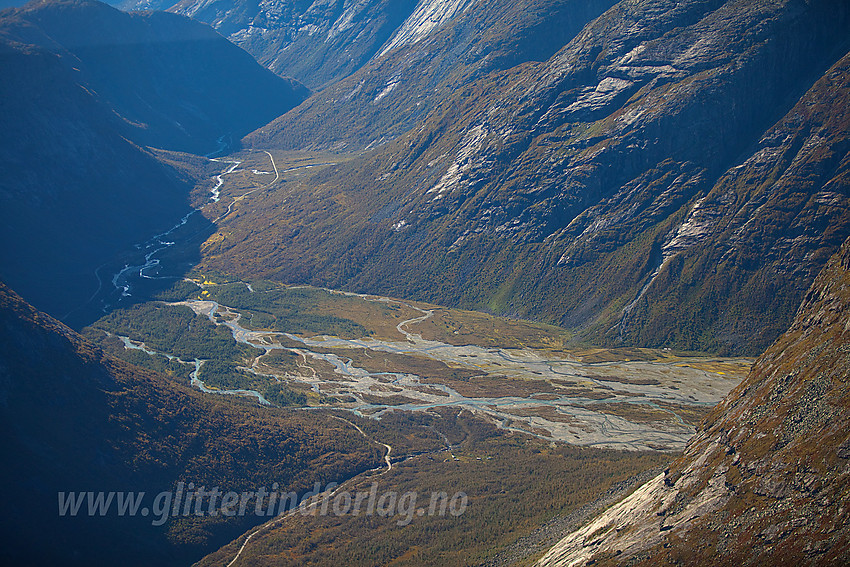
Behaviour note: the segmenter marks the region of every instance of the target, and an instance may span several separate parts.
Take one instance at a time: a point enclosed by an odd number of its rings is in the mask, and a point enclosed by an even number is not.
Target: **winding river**
[[[473,345],[457,346],[426,339],[415,332],[415,326],[433,316],[433,312],[399,300],[328,290],[370,301],[396,303],[417,311],[417,316],[398,323],[397,330],[406,340],[346,339],[330,336],[307,337],[247,329],[240,323],[242,314],[214,301],[196,300],[179,302],[218,325],[226,325],[237,342],[265,351],[246,371],[265,376],[258,368],[261,357],[275,350],[287,350],[329,364],[340,380],[330,381],[314,376],[272,376],[279,380],[295,380],[309,384],[315,392],[334,391],[351,396],[357,401],[344,407],[356,415],[379,419],[388,411],[399,410],[428,412],[441,407],[459,407],[490,417],[499,428],[582,445],[638,450],[653,449],[680,450],[695,431],[671,406],[711,407],[739,382],[710,372],[663,361],[647,362],[619,362],[587,364],[530,349],[485,348]],[[450,386],[409,373],[369,371],[359,367],[340,350],[336,353],[316,352],[320,349],[348,349],[352,348],[427,357],[444,363],[481,371],[481,375],[520,380],[565,380],[593,389],[593,397],[558,392],[557,388],[524,397],[518,395],[467,397]],[[159,279],[160,254],[175,244],[177,234],[198,210],[183,217],[177,225],[136,248],[144,252],[142,264],[124,266],[110,280],[122,298],[132,296],[133,281]],[[220,390],[206,386],[199,377],[204,360],[179,361],[193,366],[192,384],[207,393],[255,397],[260,404],[270,404],[259,391],[247,390]],[[603,409],[612,402],[620,407],[636,406],[666,416],[665,420],[630,420]],[[217,177],[210,194],[210,203],[220,202],[226,176],[238,171],[243,161],[211,158],[227,167]],[[273,180],[234,198],[218,221],[227,216],[239,200],[280,180],[280,173],[271,152],[266,152],[275,173]],[[410,402],[379,404],[374,400],[387,394],[401,396]],[[152,352],[144,346],[123,337],[125,346]],[[636,375],[644,379],[636,381],[627,378]],[[286,337],[288,346],[282,345],[280,337]],[[251,293],[255,292],[250,283],[245,283]],[[292,340],[302,346],[293,349]]]

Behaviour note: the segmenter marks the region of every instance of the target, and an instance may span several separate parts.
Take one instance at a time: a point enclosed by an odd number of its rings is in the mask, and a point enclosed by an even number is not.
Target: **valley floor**
[[[547,329],[539,325],[395,299],[265,282],[214,282],[202,276],[190,281],[198,290],[185,300],[160,304],[166,309],[187,308],[217,326],[225,327],[237,343],[253,349],[242,361],[236,361],[238,388],[203,380],[204,345],[197,345],[199,351],[183,359],[195,366],[192,383],[208,392],[255,396],[261,403],[270,404],[262,392],[268,385],[283,384],[295,391],[311,392],[312,406],[344,408],[359,416],[379,419],[391,410],[426,412],[445,407],[467,409],[505,429],[572,444],[619,449],[678,451],[693,434],[696,422],[734,387],[746,373],[751,360],[686,355],[645,349],[569,349],[540,342]],[[100,328],[122,339],[124,349],[144,349],[150,355],[175,356],[173,351],[160,352],[138,341],[142,335],[126,336],[106,319]],[[295,332],[298,317],[314,317],[310,332]],[[565,340],[567,331],[556,330],[553,337]],[[288,317],[281,316],[281,305],[287,305]],[[322,313],[327,318],[328,328],[321,327]],[[290,309],[298,303],[301,307],[295,316]],[[333,332],[347,326],[341,336]]]
[[[163,294],[152,296],[166,301],[116,312],[100,320],[90,337],[102,343],[106,332],[115,355],[130,350],[153,366],[167,365],[206,392],[253,396],[262,404],[342,408],[358,416],[379,419],[391,411],[432,412],[439,408],[467,409],[499,427],[544,439],[586,446],[635,450],[681,451],[700,419],[746,375],[752,361],[744,358],[720,358],[666,350],[577,348],[569,331],[550,325],[509,319],[399,299],[263,281],[245,281],[195,268]],[[203,215],[217,223],[247,207],[273,184],[286,192],[289,183],[313,175],[352,156],[303,152],[249,151],[213,160],[224,167],[209,187],[199,186],[195,199]],[[181,248],[179,233],[185,221],[166,235],[154,238],[140,266],[125,265],[111,280],[119,301],[132,297],[131,289],[159,281],[175,281],[169,273],[168,256]],[[183,324],[193,316],[207,321],[205,334],[181,346],[157,339],[152,329]],[[220,229],[204,246],[226,236]]]
[[[380,486],[392,491],[456,488],[470,494],[470,513],[447,523],[440,518],[424,518],[409,526],[381,524],[383,541],[405,540],[409,549],[418,549],[413,564],[468,564],[472,556],[493,564],[531,559],[572,525],[568,520],[610,502],[683,449],[701,419],[748,373],[752,360],[637,348],[595,348],[577,343],[571,331],[555,326],[401,299],[232,276],[187,263],[203,236],[202,255],[227,235],[228,220],[239,215],[269,191],[312,176],[347,156],[250,151],[217,160],[224,170],[196,191],[195,202],[203,217],[219,226],[212,236],[185,223],[139,248],[139,259],[115,267],[116,277],[103,279],[103,304],[113,303],[108,313],[85,330],[85,335],[115,357],[168,374],[209,394],[246,398],[262,405],[291,407],[300,412],[324,411],[349,422],[386,452]],[[332,565],[340,552],[349,559],[376,527],[373,517],[306,518],[296,513],[249,532],[204,560],[209,564],[253,561],[264,555],[298,564],[309,557]],[[362,490],[375,479],[375,471],[351,479],[344,486]],[[494,518],[514,509],[506,532],[492,533]],[[370,551],[369,562],[386,552],[388,560],[402,551],[391,546]],[[335,543],[310,544],[304,532]]]

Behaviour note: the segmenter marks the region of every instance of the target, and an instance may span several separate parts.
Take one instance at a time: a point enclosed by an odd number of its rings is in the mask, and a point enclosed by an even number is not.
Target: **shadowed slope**
[[[5,460],[0,475],[7,492],[2,501],[4,544],[0,556],[5,564],[127,565],[185,564],[222,544],[264,518],[180,517],[158,527],[152,525],[153,516],[119,517],[115,507],[105,517],[89,517],[85,509],[76,517],[59,517],[57,498],[58,492],[97,491],[146,492],[146,507],[160,491],[173,491],[176,481],[240,492],[279,483],[282,489],[303,492],[315,481],[339,480],[372,467],[381,457],[376,449],[352,428],[328,417],[277,410],[208,396],[159,375],[107,356],[56,320],[33,309],[0,283],[0,424]]]

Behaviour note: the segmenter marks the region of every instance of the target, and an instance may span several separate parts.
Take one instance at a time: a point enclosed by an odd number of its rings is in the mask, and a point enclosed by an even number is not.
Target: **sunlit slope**
[[[352,148],[382,141],[385,145],[300,183],[287,183],[260,194],[236,216],[226,219],[204,252],[206,265],[233,273],[405,297],[544,320],[578,330],[595,343],[667,346],[731,353],[759,354],[787,327],[806,287],[850,231],[847,176],[847,12],[833,3],[744,2],[659,2],[616,5],[540,64],[529,61],[505,69],[495,62],[512,61],[482,50],[479,63],[449,62],[445,76],[437,71],[441,57],[417,59],[414,54],[449,52],[453,32],[476,13],[472,8],[444,30],[387,55],[245,140],[257,146],[336,145]],[[448,81],[434,94],[431,70]]]
[[[779,565],[846,565],[850,552],[847,516],[848,482],[848,430],[850,358],[848,354],[848,308],[850,304],[850,240],[831,259],[812,285],[790,329],[759,358],[747,379],[724,400],[701,425],[682,456],[669,469],[589,525],[565,538],[538,564],[542,567],[581,564],[596,558],[595,564],[664,565],[697,564]]]

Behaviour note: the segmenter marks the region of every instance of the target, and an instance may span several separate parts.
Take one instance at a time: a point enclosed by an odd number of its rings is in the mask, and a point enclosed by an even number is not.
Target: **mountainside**
[[[183,0],[166,12],[122,12],[94,0],[38,0],[0,14],[0,438],[6,457],[0,467],[2,565],[434,565],[681,565],[850,565],[850,1],[827,0]],[[238,516],[191,511],[189,499],[157,511],[156,494],[172,498],[185,487],[242,493]],[[317,515],[254,513],[268,489],[298,496],[333,481]],[[140,495],[144,510],[97,512],[95,494]],[[81,513],[62,513],[69,494],[80,495]],[[124,0],[123,6],[168,7],[164,0]],[[81,336],[58,320],[81,326],[105,314]]]
[[[822,271],[810,289],[790,329],[759,358],[748,377],[705,420],[681,457],[666,471],[582,529],[566,537],[539,562],[540,566],[585,565],[589,559],[599,565],[626,563],[634,565],[707,564],[740,565],[840,565],[850,561],[850,533],[847,502],[850,497],[850,348],[850,238]]]
[[[27,4],[27,0],[0,0],[0,9],[15,7],[19,7]],[[121,7],[119,6],[127,0],[109,0],[104,3],[114,6]]]
[[[247,53],[231,44],[209,27],[181,16],[161,12],[125,13],[93,0],[48,0],[31,3],[24,7],[4,14],[0,22],[0,36],[9,40],[40,47],[54,54],[72,71],[76,81],[119,116],[121,133],[138,144],[201,154],[214,151],[221,136],[240,137],[300,103],[308,93],[302,85],[276,76],[257,65]]]
[[[236,44],[250,52],[259,62],[279,74],[294,77],[309,87],[316,89],[351,74],[369,60],[417,8],[417,0],[268,0],[261,2],[246,0],[183,0],[170,7],[171,11],[208,23]],[[424,0],[418,4],[458,4],[457,0],[446,2]],[[148,3],[144,0],[133,5],[148,10]]]
[[[251,491],[277,483],[284,489],[302,493],[316,481],[340,480],[374,466],[380,457],[377,450],[352,427],[331,418],[221,400],[108,356],[60,323],[30,307],[4,285],[0,283],[0,425],[5,458],[0,475],[7,492],[0,505],[4,543],[0,556],[4,564],[32,565],[185,564],[221,545],[259,521],[251,514],[243,518],[200,518],[180,513],[161,527],[152,524],[153,515],[119,516],[114,508],[106,516],[89,517],[85,507],[77,517],[60,517],[57,507],[58,492],[101,491],[146,492],[146,507],[160,491],[174,491],[177,481],[228,491]]]
[[[376,88],[370,100],[394,82],[399,91],[416,89],[421,94],[426,91],[417,72],[426,69],[431,83],[440,83],[442,73],[458,76],[458,68],[468,67],[492,51],[495,56],[522,57],[521,50],[541,52],[557,50],[588,21],[613,4],[613,0],[544,0],[516,2],[483,2],[476,0],[386,0],[294,1],[276,0],[259,3],[240,0],[183,0],[168,9],[207,23],[255,56],[260,62],[281,75],[292,76],[312,88],[334,87],[334,92],[347,89],[343,96],[353,88],[336,86],[336,82],[369,65],[372,69],[362,77],[360,88],[346,100],[347,104],[365,88],[358,101]],[[406,52],[406,57],[378,63],[382,55],[426,40],[427,47]],[[152,7],[148,0],[134,1],[129,4],[141,10]],[[382,86],[372,85],[369,76],[384,76]],[[514,49],[502,49],[513,42]],[[414,83],[413,88],[407,88],[408,81]],[[522,49],[515,47],[524,42]]]
[[[260,147],[272,146],[284,149],[326,148],[353,150],[377,146],[403,134],[433,113],[442,114],[448,108],[473,97],[477,99],[496,96],[504,90],[504,85],[490,84],[480,79],[524,63],[545,61],[581,31],[582,27],[614,4],[613,0],[499,0],[491,2],[421,2],[419,7],[376,56],[353,75],[330,86],[296,109],[245,138],[244,145]],[[423,138],[414,142],[421,146],[434,141],[441,147],[442,130],[427,129],[417,134]],[[479,81],[488,86],[488,93],[478,92]],[[405,155],[406,163],[413,164],[413,159]]]
[[[146,239],[156,230],[165,230],[190,210],[187,201],[193,182],[157,160],[154,155],[123,138],[115,123],[114,115],[73,78],[73,73],[55,55],[36,47],[0,42],[0,61],[5,79],[0,84],[0,128],[4,133],[0,146],[3,164],[0,191],[0,275],[41,308],[60,317],[83,302],[95,291],[95,268],[120,251]]]
[[[165,11],[175,3],[170,0],[118,0],[120,1],[109,3],[120,9],[126,11]]]
[[[787,327],[803,294],[824,263],[850,233],[847,172],[848,12],[846,4],[826,1],[658,1],[619,4],[594,20],[559,49],[532,22],[560,21],[551,7],[560,5],[568,18],[570,2],[517,3],[516,19],[500,18],[491,52],[463,22],[487,21],[487,9],[478,4],[419,42],[393,50],[244,140],[245,146],[360,148],[384,141],[384,145],[349,164],[312,178],[309,186],[266,191],[228,220],[204,251],[206,265],[240,273],[420,299],[554,322],[581,330],[590,341],[759,354]],[[526,9],[533,4],[548,8],[538,13]]]
[[[165,164],[143,146],[210,152],[217,147],[219,138],[231,134],[237,137],[289,108],[304,98],[304,89],[273,75],[208,27],[172,14],[128,15],[100,3],[85,1],[37,2],[0,14],[0,115],[2,170],[0,177],[0,275],[31,302],[59,317],[88,300],[98,285],[95,269],[117,254],[169,228],[190,211],[188,195],[197,181]]]

